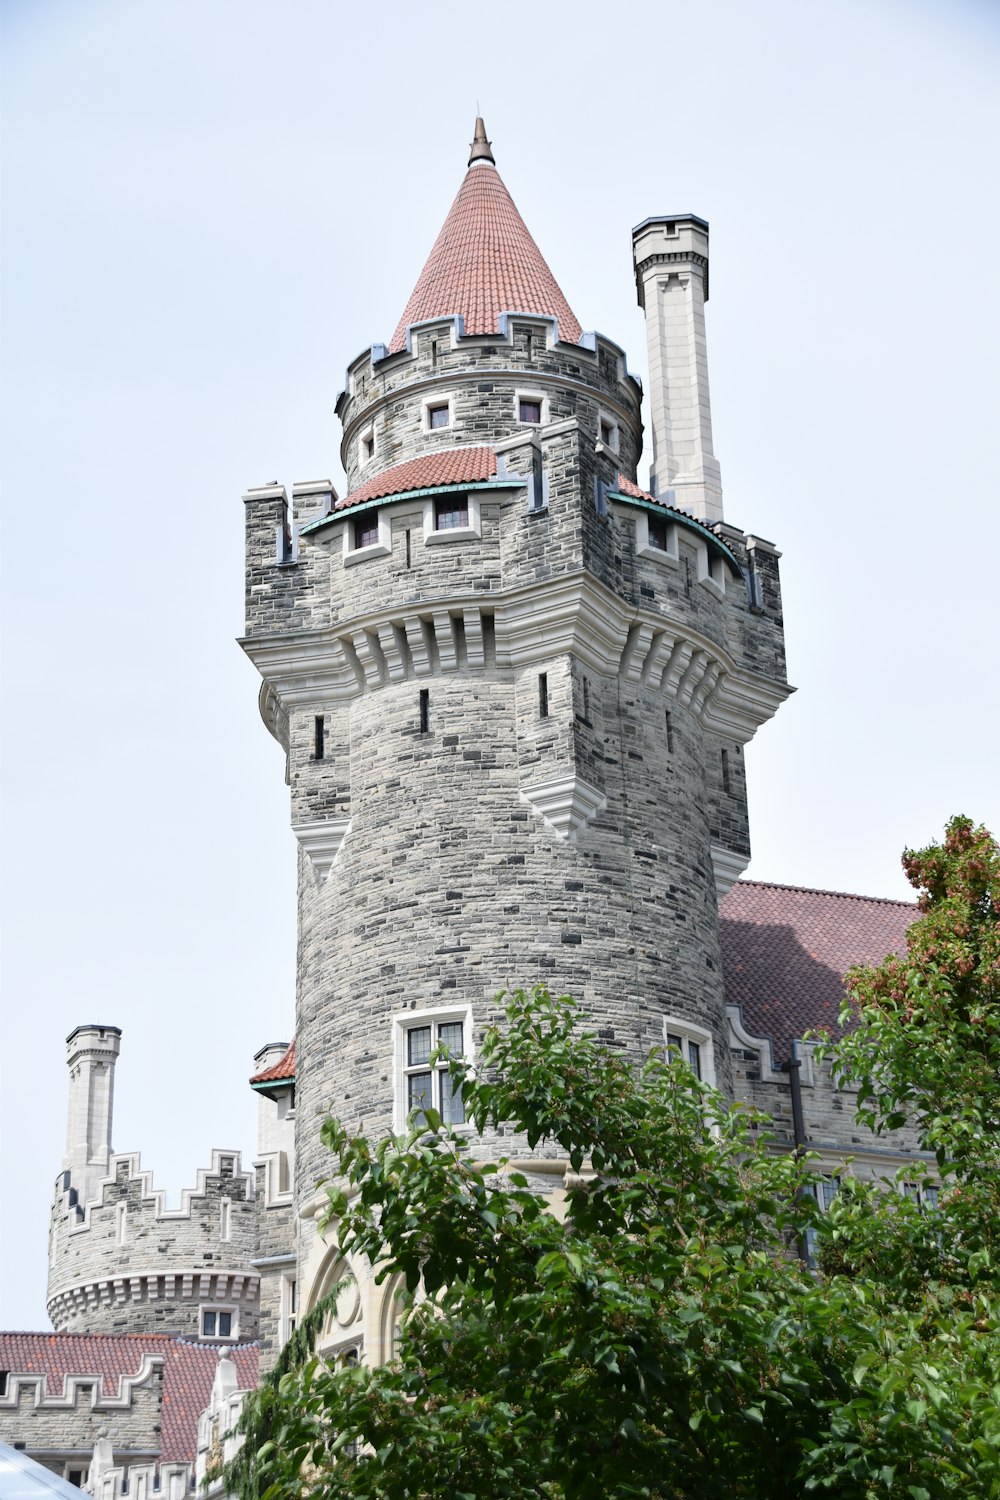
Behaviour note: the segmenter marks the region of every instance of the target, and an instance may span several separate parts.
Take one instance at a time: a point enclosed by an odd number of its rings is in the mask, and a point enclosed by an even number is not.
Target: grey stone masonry
[[[437,366],[473,342],[479,381],[452,382],[468,441],[497,440],[504,463],[497,482],[468,490],[468,525],[454,538],[435,530],[432,500],[420,494],[379,503],[381,547],[355,557],[349,518],[334,512],[299,536],[295,559],[275,554],[273,537],[285,514],[283,498],[270,489],[248,499],[248,652],[263,675],[262,712],[287,751],[293,825],[300,842],[296,1202],[307,1204],[327,1166],[317,1124],[328,1109],[374,1137],[402,1123],[407,1018],[449,1014],[464,1020],[469,1050],[498,1012],[494,997],[505,986],[545,981],[582,999],[605,1038],[637,1057],[663,1042],[668,1018],[709,1041],[717,1081],[732,1088],[718,939],[717,895],[749,857],[742,746],[786,696],[776,553],[760,551],[768,588],[747,582],[751,540],[619,493],[616,474],[632,469],[639,438],[636,391],[620,369],[587,354],[539,345],[534,364],[496,396],[511,353],[501,340],[460,340],[457,352],[442,338]],[[374,424],[376,452],[363,472],[411,457],[441,436],[423,431],[419,374],[430,360],[421,330],[418,353],[353,366],[353,393],[341,399],[348,473],[359,477],[355,443]],[[525,434],[513,420],[513,389],[544,389],[549,406],[540,429]],[[597,431],[598,394],[608,407],[615,390],[618,451],[610,452]],[[544,475],[543,505],[530,504],[536,453]]]
[[[59,1331],[177,1333],[190,1338],[213,1337],[203,1324],[203,1312],[228,1313],[226,1343],[255,1339],[258,1321],[258,1276],[250,1269],[256,1238],[253,1178],[242,1169],[238,1151],[214,1151],[210,1168],[199,1173],[198,1186],[183,1193],[181,1209],[165,1209],[163,1194],[154,1190],[150,1174],[141,1171],[138,1155],[115,1155],[91,1203],[80,1202],[67,1172],[57,1179],[50,1226],[48,1308],[54,1327]]]

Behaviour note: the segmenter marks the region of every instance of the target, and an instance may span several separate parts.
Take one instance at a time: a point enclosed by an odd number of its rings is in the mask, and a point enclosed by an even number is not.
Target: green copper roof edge
[[[296,1081],[296,1074],[288,1077],[284,1077],[277,1079],[267,1080],[256,1082],[250,1080],[250,1087],[256,1091],[266,1091],[288,1086],[293,1086]]]
[[[512,475],[502,479],[451,484],[417,488],[374,498],[356,505],[346,504],[339,509],[309,522],[300,529],[299,535],[306,535],[325,526],[341,521],[349,514],[357,514],[366,510],[414,498],[447,493],[462,493],[474,490],[513,489],[525,487],[527,481],[526,477]]]
[[[685,527],[696,532],[713,545],[714,549],[729,562],[736,575],[742,578],[743,570],[735,556],[725,543],[709,528],[694,518],[656,501],[633,497],[616,490],[609,490],[607,498],[669,518],[671,522]]]

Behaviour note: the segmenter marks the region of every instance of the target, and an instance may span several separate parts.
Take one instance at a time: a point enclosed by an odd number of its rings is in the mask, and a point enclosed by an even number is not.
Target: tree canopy
[[[774,1151],[765,1120],[730,1104],[673,1055],[651,1057],[638,1070],[588,1032],[576,1003],[538,988],[509,997],[506,1026],[488,1033],[476,1071],[452,1059],[472,1133],[447,1126],[431,1109],[403,1136],[372,1144],[328,1120],[323,1130],[334,1160],[327,1224],[341,1254],[403,1284],[397,1358],[384,1367],[334,1368],[312,1352],[325,1307],[306,1318],[244,1414],[245,1443],[226,1478],[242,1499],[493,1500],[716,1500],[783,1500],[815,1492],[862,1500],[930,1500],[953,1495],[1000,1496],[1000,1277],[997,1259],[998,1122],[1000,1118],[1000,853],[988,833],[956,818],[942,846],[904,856],[922,902],[904,954],[851,977],[845,1018],[855,1026],[832,1060],[876,1131],[909,1119],[936,1160],[937,1203],[927,1167],[913,1166],[894,1188],[847,1179],[828,1214],[818,1213],[811,1161]],[[570,1163],[557,1203],[534,1192],[514,1159],[486,1160],[477,1138],[498,1126]],[[803,1266],[794,1246],[811,1229],[820,1244],[819,1269]]]

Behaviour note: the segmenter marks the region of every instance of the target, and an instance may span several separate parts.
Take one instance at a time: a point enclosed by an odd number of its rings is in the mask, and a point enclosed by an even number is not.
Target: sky
[[[66,1138],[65,1036],[85,1021],[122,1027],[113,1145],[136,1151],[174,1202],[217,1146],[255,1154],[255,1101],[245,1083],[260,1045],[290,1038],[294,1018],[295,862],[281,752],[258,719],[256,674],[235,643],[242,630],[243,491],[254,484],[341,477],[334,406],[349,360],[390,335],[462,178],[476,110],[483,112],[500,172],[583,326],[615,338],[643,378],[646,340],[631,267],[631,228],[649,215],[694,212],[711,221],[710,381],[727,519],[781,548],[791,698],[747,751],[754,879],[905,898],[900,850],[931,841],[959,810],[1000,830],[997,764],[998,359],[998,8],[969,0],[758,0],[495,7],[385,0],[376,8],[292,0],[1,0],[2,277],[3,905],[0,1327],[44,1329],[47,1213]]]

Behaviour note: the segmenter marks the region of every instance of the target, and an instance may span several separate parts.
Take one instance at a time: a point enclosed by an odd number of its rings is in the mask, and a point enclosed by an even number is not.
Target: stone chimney
[[[660,499],[711,523],[723,519],[720,467],[713,450],[704,308],[708,299],[709,225],[694,215],[649,218],[633,230],[633,251],[638,299],[646,317],[653,449],[652,488]]]
[[[115,1065],[119,1054],[121,1030],[113,1026],[84,1025],[75,1029],[67,1039],[67,1064],[70,1071],[67,1141],[63,1170],[70,1173],[70,1185],[75,1188],[81,1205],[92,1200],[97,1185],[108,1173],[112,1149],[111,1140]]]

